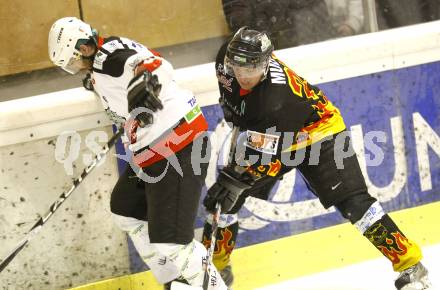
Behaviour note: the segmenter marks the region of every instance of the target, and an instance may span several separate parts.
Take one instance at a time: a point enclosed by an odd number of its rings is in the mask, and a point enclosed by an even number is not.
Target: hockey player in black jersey
[[[86,87],[95,91],[100,98],[107,113],[116,124],[124,124],[126,132],[125,144],[133,154],[133,158],[126,170],[120,177],[112,193],[110,206],[113,220],[120,228],[128,233],[141,257],[150,268],[156,279],[168,289],[201,289],[204,277],[205,270],[203,265],[207,252],[204,246],[194,239],[194,225],[208,163],[200,163],[198,173],[194,168],[192,154],[206,154],[207,137],[202,135],[207,129],[207,123],[192,93],[178,86],[174,80],[172,65],[157,53],[134,41],[121,37],[102,38],[91,26],[73,16],[56,20],[49,33],[49,55],[52,62],[72,74],[82,69],[90,69],[91,75],[86,81]],[[216,269],[210,266],[210,289],[214,290],[227,289]],[[133,111],[141,111],[133,115]]]
[[[223,248],[215,248],[214,261],[228,286],[232,285],[232,269],[230,263],[230,255],[236,242],[238,230],[238,221],[237,214],[248,196],[266,199],[275,183],[286,173],[296,167],[302,175],[311,191],[317,196],[324,207],[335,206],[342,215],[347,219],[387,258],[392,262],[393,269],[400,273],[395,283],[396,289],[428,289],[427,269],[421,264],[422,254],[417,244],[407,238],[382,208],[378,201],[369,194],[340,111],[331,102],[319,88],[310,84],[272,54],[273,46],[266,34],[244,27],[236,32],[232,39],[219,50],[215,63],[220,95],[220,104],[224,113],[225,120],[240,128],[241,134],[237,141],[235,160],[237,165],[230,165],[220,170],[216,183],[209,189],[204,204],[209,212],[212,212],[217,202],[221,204],[222,214],[217,235],[218,244],[227,245],[227,249]],[[203,242],[207,247],[210,243],[211,227],[209,221],[213,219],[209,215],[204,229]],[[303,154],[304,158],[295,158]]]

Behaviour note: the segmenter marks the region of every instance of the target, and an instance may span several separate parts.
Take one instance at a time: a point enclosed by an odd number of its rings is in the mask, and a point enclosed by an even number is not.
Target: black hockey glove
[[[246,178],[246,176],[237,172],[231,167],[226,167],[221,170],[217,179],[213,186],[209,189],[206,196],[203,201],[204,205],[209,212],[214,212],[215,210],[216,203],[219,202],[221,206],[221,212],[224,213],[229,212],[233,208],[237,201],[240,195],[246,190],[252,187],[253,182],[252,178]]]
[[[85,77],[85,78],[82,79],[83,87],[88,90],[93,91],[94,89],[93,84],[93,80],[91,76],[91,73],[87,73]]]
[[[137,108],[145,108],[150,111],[155,112],[163,109],[162,103],[158,97],[161,89],[161,85],[159,82],[157,75],[152,75],[152,73],[146,70],[144,73],[137,76],[133,78],[130,82],[128,86],[128,92],[127,96],[128,102],[128,108],[129,112]],[[139,121],[141,127],[145,127],[145,126],[153,123],[153,117],[152,113],[148,112],[141,112],[134,118]]]

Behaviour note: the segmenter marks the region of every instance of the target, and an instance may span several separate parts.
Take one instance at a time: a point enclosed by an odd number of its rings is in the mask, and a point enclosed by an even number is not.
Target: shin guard
[[[392,263],[394,271],[400,272],[418,263],[422,258],[421,248],[414,242],[408,239],[402,232],[388,215],[384,213],[383,209],[377,201],[367,211],[360,220],[354,224],[368,240]]]
[[[214,248],[213,262],[217,269],[221,272],[230,262],[230,256],[234,248],[236,243],[236,239],[238,231],[238,218],[237,214],[221,214],[220,216],[219,227],[217,233],[215,249]],[[212,228],[210,222],[212,219],[212,215],[209,215],[204,227],[202,244],[207,248],[209,248],[211,243]]]
[[[176,266],[180,274],[180,278],[188,282],[189,285],[196,287],[202,287],[205,271],[204,266],[204,261],[206,261],[207,251],[201,243],[194,240],[193,241],[185,245],[165,243],[156,243],[152,244],[159,252],[168,258],[168,263]],[[226,290],[226,286],[216,268],[212,264],[208,264],[210,276],[208,290]],[[172,283],[170,287],[174,287]]]
[[[141,258],[148,266],[156,279],[159,283],[164,284],[179,277],[179,272],[177,267],[171,263],[167,263],[167,257],[159,252],[154,245],[151,244],[148,233],[148,222],[129,217],[119,216],[121,215],[112,214],[113,221],[118,227],[127,232]]]

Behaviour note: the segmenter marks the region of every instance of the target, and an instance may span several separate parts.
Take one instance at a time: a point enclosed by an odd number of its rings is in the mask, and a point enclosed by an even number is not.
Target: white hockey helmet
[[[49,56],[52,62],[66,71],[72,74],[76,74],[82,67],[81,54],[79,48],[80,44],[85,44],[92,40],[96,41],[96,31],[88,24],[75,17],[66,17],[58,20],[53,24],[49,32],[48,43]]]

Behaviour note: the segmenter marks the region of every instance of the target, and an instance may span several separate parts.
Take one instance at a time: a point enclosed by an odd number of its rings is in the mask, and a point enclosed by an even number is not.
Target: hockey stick
[[[56,201],[51,205],[49,210],[46,215],[40,218],[29,231],[25,237],[18,244],[11,252],[8,256],[1,260],[0,267],[0,274],[15,257],[28,243],[40,230],[42,227],[49,219],[61,205],[72,193],[80,184],[84,179],[96,166],[101,159],[107,154],[111,147],[113,147],[119,137],[124,133],[124,127],[119,127],[116,132],[103,148],[103,150],[98,154],[95,157],[91,164],[86,167],[83,171],[80,176],[73,180],[73,184],[71,188],[67,191],[62,193]]]
[[[207,290],[209,285],[210,275],[209,265],[212,263],[215,248],[217,231],[218,229],[218,225],[221,211],[221,207],[220,203],[216,203],[215,210],[213,216],[212,225],[211,241],[210,246],[207,252],[207,255],[205,263],[205,273],[203,283],[203,290]],[[237,141],[238,136],[239,132],[239,127],[234,126],[232,130],[231,137],[231,144],[228,159],[228,164],[230,165],[235,164],[235,158],[234,158]]]
[[[205,271],[203,283],[203,290],[208,290],[210,277],[210,273],[209,266],[212,262],[215,248],[216,241],[216,237],[218,226],[221,210],[221,205],[217,202],[215,209],[215,211],[213,215],[212,225],[211,241],[210,246],[207,252],[207,255],[205,263]]]

